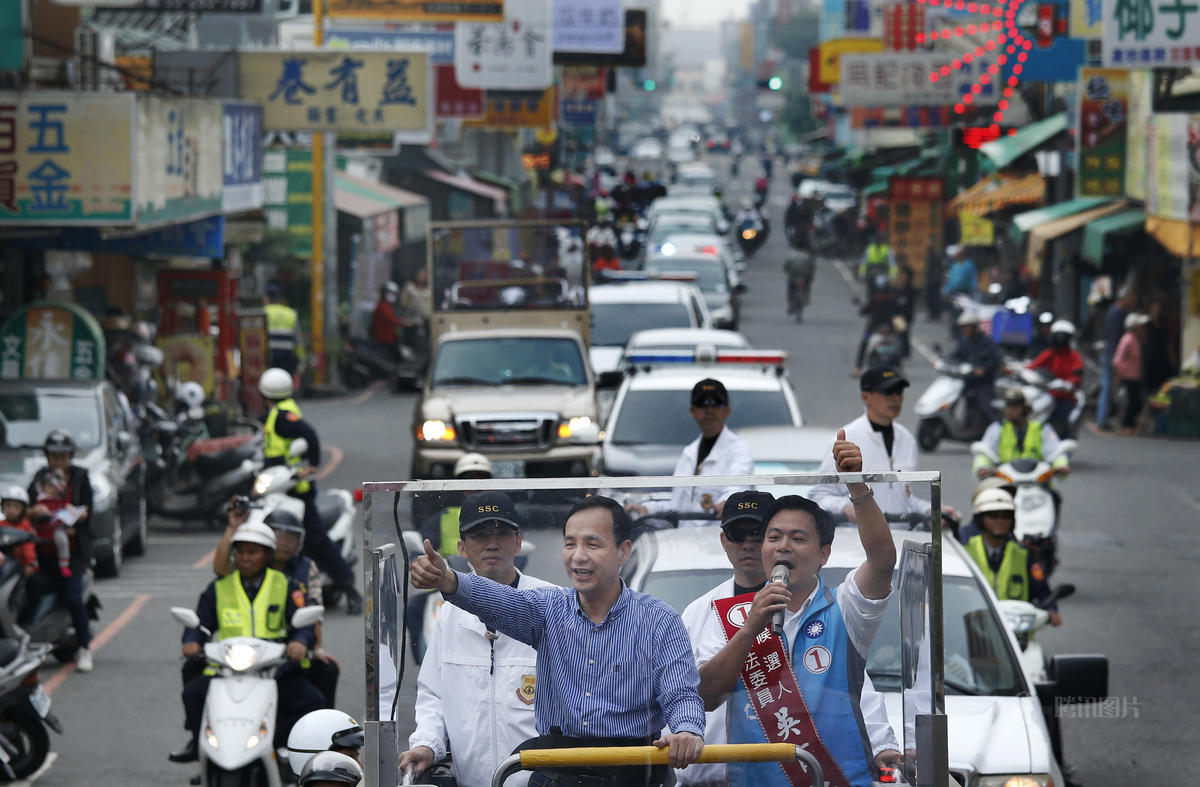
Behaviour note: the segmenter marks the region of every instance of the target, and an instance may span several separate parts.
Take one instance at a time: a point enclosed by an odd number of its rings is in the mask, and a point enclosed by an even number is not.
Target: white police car
[[[618,391],[612,410],[607,419],[600,460],[602,475],[671,475],[683,448],[699,435],[697,424],[689,413],[691,389],[700,380],[710,377],[720,380],[729,392],[731,412],[726,424],[736,432],[742,427],[761,426],[802,426],[801,412],[783,367],[787,355],[780,351],[718,350],[711,363],[697,363],[696,353],[688,350],[663,350],[644,353],[627,353],[628,375]]]
[[[1107,693],[1107,659],[1102,656],[1054,656],[1050,672],[1055,682],[1034,685],[1022,665],[1017,642],[1004,623],[994,595],[958,542],[947,536],[942,551],[945,658],[945,707],[948,718],[949,767],[958,784],[974,787],[1043,787],[1065,784],[1052,744],[1050,723],[1057,724],[1055,705],[1067,699],[1100,698]],[[719,527],[654,530],[638,537],[621,576],[632,589],[658,596],[679,611],[733,574],[719,540]],[[884,694],[889,719],[898,737],[902,735],[900,611],[894,596],[868,655],[867,670],[876,689]],[[855,528],[839,526],[822,577],[827,586],[836,587],[866,559]],[[898,557],[906,540],[929,543],[930,532],[893,532]]]

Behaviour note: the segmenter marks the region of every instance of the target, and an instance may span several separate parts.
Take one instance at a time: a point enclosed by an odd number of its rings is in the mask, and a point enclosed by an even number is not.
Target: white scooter
[[[358,543],[355,529],[356,507],[352,493],[343,489],[333,489],[324,492],[316,498],[317,513],[329,536],[348,565],[353,566],[358,558]],[[250,497],[254,505],[268,514],[277,509],[288,510],[300,520],[304,520],[304,502],[288,494],[301,479],[299,465],[277,465],[264,468],[254,480]],[[302,456],[308,449],[307,441],[301,438],[293,441],[289,447],[289,455]],[[331,581],[323,571],[322,583],[327,589]]]
[[[1063,584],[1054,588],[1050,598],[1037,605],[1030,602],[1015,600],[998,600],[998,609],[1016,638],[1021,648],[1020,657],[1026,672],[1034,683],[1046,681],[1049,661],[1041,645],[1035,638],[1036,632],[1047,625],[1050,619],[1049,613],[1045,607],[1056,601],[1069,597],[1075,592],[1075,586],[1071,584]]]
[[[1059,503],[1050,485],[1056,473],[1052,465],[1059,457],[1071,455],[1078,446],[1076,440],[1062,440],[1053,453],[1040,460],[1018,458],[1002,464],[993,449],[981,442],[972,443],[971,453],[989,459],[995,475],[1015,487],[1014,495],[1016,510],[1014,537],[1026,548],[1033,552],[1049,577],[1057,563],[1056,548],[1060,516]]]
[[[204,654],[208,662],[219,670],[209,685],[201,723],[198,750],[202,784],[206,787],[220,787],[231,784],[254,784],[266,787],[283,787],[276,751],[273,746],[278,696],[274,675],[276,668],[286,661],[286,644],[249,637],[234,637],[204,644]],[[291,621],[292,628],[303,628],[319,622],[324,612],[323,606],[310,606],[296,610]],[[171,615],[185,627],[198,629],[211,636],[201,625],[194,610],[183,607],[171,607]]]
[[[973,372],[972,364],[940,359],[934,365],[939,374],[918,399],[914,411],[919,419],[917,437],[921,450],[933,451],[942,440],[972,443],[981,437],[989,422],[979,418],[973,423],[968,422],[968,402],[965,396],[966,382]],[[1002,411],[1004,393],[1013,388],[1019,389],[1030,404],[1032,419],[1044,422],[1052,412],[1054,404],[1039,373],[1026,369],[1018,362],[1009,361],[1002,368],[1002,375],[996,380],[995,387],[998,398],[992,401],[993,410]]]

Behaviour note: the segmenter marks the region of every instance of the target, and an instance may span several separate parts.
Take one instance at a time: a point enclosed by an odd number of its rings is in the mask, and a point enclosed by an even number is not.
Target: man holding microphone
[[[821,762],[829,785],[868,787],[872,780],[872,751],[860,706],[868,647],[876,634],[889,600],[896,551],[888,525],[866,483],[846,484],[867,560],[834,590],[826,587],[818,572],[830,556],[835,527],[829,515],[811,500],[795,495],[778,498],[765,513],[763,565],[773,579],[759,592],[717,601],[712,605],[723,629],[697,645],[701,696],[710,710],[729,700],[728,727],[729,743],[786,742],[807,748]],[[771,787],[807,783],[800,765],[734,763],[729,765],[729,784]],[[845,430],[839,430],[833,449],[837,472],[852,473],[863,470],[859,447],[845,439]]]

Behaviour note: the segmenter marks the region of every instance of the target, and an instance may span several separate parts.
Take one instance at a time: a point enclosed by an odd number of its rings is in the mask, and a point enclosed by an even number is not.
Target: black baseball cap
[[[864,372],[860,378],[860,391],[871,392],[889,393],[895,391],[898,387],[902,389],[911,385],[899,370],[887,367],[872,367]]]
[[[691,392],[691,405],[696,406],[707,400],[716,400],[723,405],[729,405],[729,395],[724,385],[716,379],[707,378],[696,383]]]
[[[491,491],[474,494],[465,499],[460,510],[460,534],[464,534],[471,529],[486,522],[496,521],[520,530],[520,525],[514,505],[510,498],[502,492]]]
[[[723,508],[721,525],[722,529],[727,529],[732,525],[739,525],[743,527],[755,527],[760,529],[765,526],[764,515],[775,499],[770,493],[758,491],[740,491],[729,496],[726,500]]]

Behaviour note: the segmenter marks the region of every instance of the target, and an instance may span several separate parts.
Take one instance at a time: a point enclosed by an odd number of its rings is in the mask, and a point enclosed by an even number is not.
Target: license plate
[[[40,685],[34,689],[29,698],[31,705],[40,717],[45,718],[49,713],[52,701],[50,697]]]
[[[493,478],[521,478],[525,477],[525,461],[515,460],[517,461],[497,461],[492,463]]]

